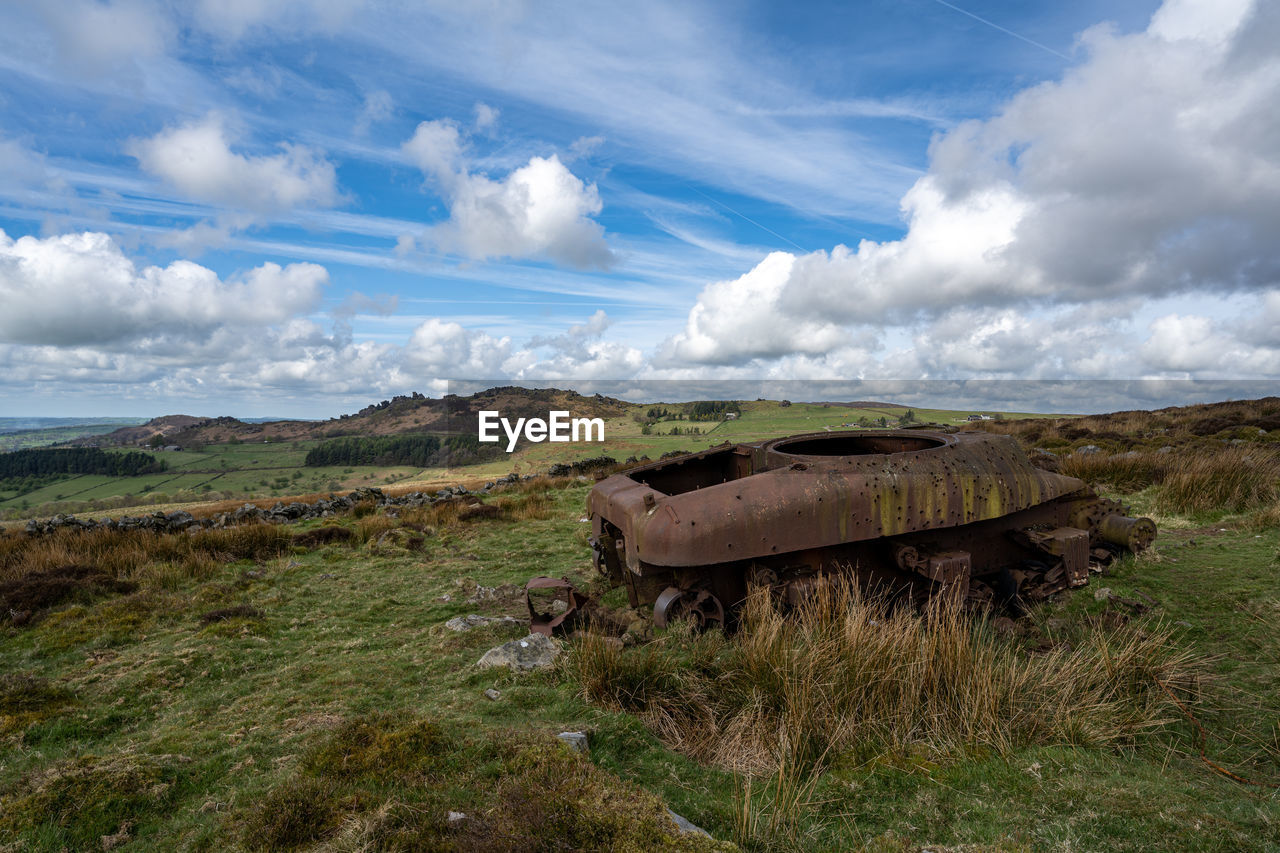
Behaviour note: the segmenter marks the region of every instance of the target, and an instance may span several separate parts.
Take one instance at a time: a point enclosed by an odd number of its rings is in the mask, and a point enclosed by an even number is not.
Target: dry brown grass
[[[85,565],[106,576],[118,580],[134,580],[139,573],[159,564],[179,567],[199,576],[210,564],[242,559],[260,560],[287,554],[292,542],[291,531],[282,525],[246,524],[240,526],[183,533],[160,534],[144,530],[121,531],[102,528],[86,531],[66,529],[36,538],[19,535],[6,536],[0,543],[0,579],[9,580],[27,575],[48,572],[62,566]]]
[[[782,614],[764,590],[750,594],[738,633],[730,640],[715,633],[693,638],[679,631],[638,650],[619,650],[595,635],[581,641],[572,661],[588,698],[639,713],[664,741],[700,761],[751,773],[782,770],[798,779],[837,758],[859,764],[882,755],[954,756],[987,750],[1003,754],[1023,745],[1124,745],[1179,718],[1159,681],[1187,694],[1196,690],[1198,664],[1171,644],[1169,631],[1160,625],[1128,625],[1115,630],[1089,629],[1074,646],[1060,645],[1034,659],[999,638],[972,617],[940,602],[921,614],[864,600],[851,585],[836,583],[797,612]]]
[[[544,491],[534,491],[517,497],[505,497],[498,499],[497,504],[502,517],[515,521],[544,520],[552,516],[554,508],[553,499]]]
[[[1122,492],[1136,491],[1154,485],[1155,510],[1160,513],[1190,515],[1220,512],[1237,513],[1264,510],[1280,501],[1280,445],[1262,444],[1215,444],[1186,450],[1164,453],[1134,451],[1122,454],[1071,454],[1060,458],[1059,472],[1095,484],[1105,484]]]
[[[1280,501],[1280,451],[1268,448],[1242,445],[1225,447],[1211,453],[1192,454],[1182,457],[1166,471],[1155,496],[1159,511],[1189,514],[1219,511],[1242,512],[1266,507]]]

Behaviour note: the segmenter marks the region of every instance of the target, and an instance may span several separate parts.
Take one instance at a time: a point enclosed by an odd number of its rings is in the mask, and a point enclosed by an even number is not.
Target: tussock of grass
[[[1233,446],[1213,453],[1188,456],[1166,473],[1155,495],[1157,509],[1190,514],[1218,511],[1242,512],[1266,507],[1280,502],[1280,452],[1260,448]]]
[[[1059,464],[1060,473],[1094,483],[1104,483],[1123,492],[1132,492],[1154,485],[1154,510],[1161,513],[1191,515],[1221,512],[1246,512],[1269,508],[1280,501],[1280,448],[1268,445],[1218,445],[1167,453],[1134,451],[1118,454],[1072,454],[1062,457]]]
[[[515,521],[545,520],[551,517],[554,507],[554,500],[544,491],[531,491],[521,496],[512,498],[504,497],[499,499],[497,503],[501,517]]]
[[[0,735],[23,729],[29,725],[53,715],[74,701],[74,697],[70,690],[50,683],[48,679],[28,673],[0,673]]]
[[[425,773],[440,769],[442,757],[447,755],[452,745],[437,725],[427,720],[404,720],[391,715],[374,713],[347,721],[322,744],[312,750],[304,757],[303,767],[312,774],[337,778],[374,776],[386,779],[421,781]]]
[[[262,560],[288,553],[292,542],[292,532],[283,526],[260,524],[247,524],[234,527],[204,530],[188,533],[158,534],[143,530],[121,531],[101,528],[89,531],[65,530],[40,538],[19,537],[0,553],[0,579],[6,580],[48,571],[57,567],[76,564],[92,566],[97,571],[115,579],[129,579],[136,568],[152,563],[167,562],[198,570],[210,560],[230,561],[238,559]]]
[[[272,850],[293,849],[320,839],[332,832],[339,825],[342,815],[334,784],[328,780],[305,777],[296,777],[274,788],[250,811],[245,821],[242,836],[246,846],[256,850]]]
[[[676,835],[660,801],[651,794],[617,779],[556,742],[523,742],[508,754],[493,797],[494,805],[463,826],[457,848],[465,850],[533,851],[542,850],[604,850],[632,853],[657,850],[689,851],[733,849],[728,845],[697,836]]]
[[[180,766],[188,760],[181,756],[151,756],[124,753],[108,757],[85,756],[63,762],[24,777],[9,796],[0,801],[0,832],[42,826],[51,849],[102,850],[101,837],[116,833],[124,823],[133,823],[163,811],[173,799],[175,784],[181,777]]]
[[[838,760],[860,763],[882,755],[923,753],[942,758],[1035,745],[1126,745],[1178,718],[1178,712],[1156,681],[1189,693],[1197,683],[1197,666],[1188,653],[1174,649],[1167,630],[1159,626],[1127,625],[1113,632],[1093,628],[1073,647],[1059,646],[1034,659],[995,637],[986,626],[941,603],[921,615],[866,600],[846,584],[835,585],[797,612],[783,615],[763,590],[749,595],[740,627],[734,638],[672,636],[636,650],[620,650],[598,637],[587,637],[574,651],[574,667],[589,699],[639,713],[666,742],[698,760],[747,772],[772,771],[783,765],[808,771]]]
[[[322,840],[328,850],[358,851],[375,850],[524,851],[552,850],[674,851],[725,850],[731,847],[703,837],[676,836],[660,799],[609,774],[547,735],[500,732],[474,740],[452,736],[430,721],[374,712],[348,720],[302,756],[299,773],[282,781],[240,818],[242,840],[251,848],[288,849]],[[392,782],[400,785],[396,798],[384,793]],[[466,814],[463,820],[448,822],[450,810]]]
[[[382,514],[370,514],[357,519],[353,527],[354,534],[351,540],[354,544],[364,545],[376,540],[388,532],[400,526],[399,520]]]

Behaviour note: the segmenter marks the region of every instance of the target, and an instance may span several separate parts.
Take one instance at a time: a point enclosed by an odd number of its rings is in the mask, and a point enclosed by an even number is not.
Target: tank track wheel
[[[660,628],[667,628],[672,623],[680,619],[691,619],[698,630],[705,630],[723,627],[725,614],[723,606],[713,594],[705,590],[682,590],[672,586],[667,588],[658,596],[654,606],[654,626]]]

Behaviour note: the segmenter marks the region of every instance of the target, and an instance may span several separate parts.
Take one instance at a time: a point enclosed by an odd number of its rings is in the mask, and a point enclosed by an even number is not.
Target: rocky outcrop
[[[481,669],[504,667],[520,672],[551,666],[561,651],[559,644],[551,638],[539,633],[531,633],[527,637],[509,642],[489,650],[477,663],[477,667]]]

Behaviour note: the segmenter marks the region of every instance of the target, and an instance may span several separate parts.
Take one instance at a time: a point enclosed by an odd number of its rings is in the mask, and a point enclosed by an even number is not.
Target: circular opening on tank
[[[834,456],[878,455],[921,451],[945,446],[946,442],[940,438],[918,435],[835,435],[827,437],[806,438],[782,442],[773,446],[774,451],[790,455],[811,456]]]

